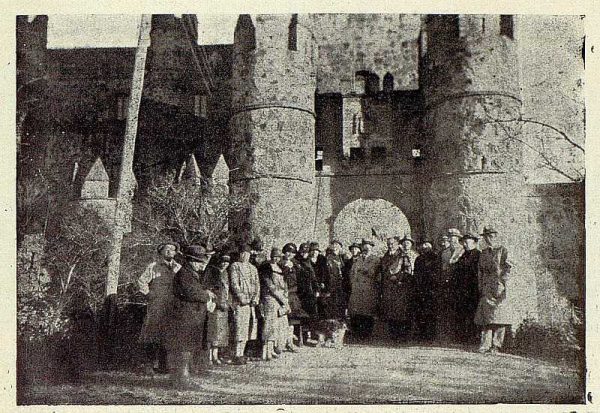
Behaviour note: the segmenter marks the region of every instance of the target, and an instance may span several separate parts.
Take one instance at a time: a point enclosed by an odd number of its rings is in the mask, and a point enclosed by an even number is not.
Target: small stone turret
[[[314,224],[314,184],[315,126],[314,99],[316,87],[315,59],[316,50],[311,34],[296,15],[261,15],[255,16],[241,15],[235,31],[232,85],[232,115],[230,121],[230,129],[232,140],[232,170],[230,183],[232,190],[253,195],[254,201],[246,216],[237,218],[233,224],[238,228],[246,221],[250,224],[252,235],[263,240],[267,248],[273,245],[281,247],[285,242],[312,239]]]
[[[426,19],[426,53],[424,57],[423,73],[425,106],[424,129],[427,136],[425,155],[430,183],[425,186],[424,203],[426,229],[429,237],[437,238],[449,228],[455,227],[463,231],[481,231],[484,226],[492,225],[501,233],[501,239],[508,248],[515,263],[515,283],[522,293],[517,310],[522,317],[535,312],[535,298],[528,295],[536,290],[530,286],[535,282],[530,265],[526,226],[527,218],[525,202],[522,154],[518,124],[510,121],[520,118],[521,104],[517,51],[512,28],[512,16],[468,16],[434,15]]]

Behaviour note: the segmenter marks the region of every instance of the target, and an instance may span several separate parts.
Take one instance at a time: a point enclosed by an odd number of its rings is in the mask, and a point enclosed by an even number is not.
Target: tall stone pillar
[[[285,242],[300,242],[312,239],[314,227],[314,191],[315,123],[314,100],[316,85],[315,61],[316,49],[310,33],[295,15],[242,15],[239,20],[235,32],[232,83],[232,115],[230,121],[232,144],[230,184],[233,193],[249,194],[252,198],[251,205],[243,216],[237,216],[232,223],[235,231],[248,221],[252,237],[261,237],[266,248],[273,246],[282,247]]]
[[[474,21],[475,16],[463,17],[445,15],[427,17],[427,51],[422,74],[426,107],[424,125],[428,140],[425,152],[429,181],[424,194],[425,227],[429,237],[436,239],[451,227],[480,233],[484,226],[492,226],[498,231],[514,265],[512,285],[513,294],[511,302],[515,311],[517,322],[527,316],[536,314],[535,278],[531,266],[530,252],[533,247],[528,243],[525,185],[522,169],[523,162],[518,123],[509,121],[519,117],[521,104],[516,45],[511,32],[501,32],[499,25]],[[500,19],[487,19],[496,23]]]

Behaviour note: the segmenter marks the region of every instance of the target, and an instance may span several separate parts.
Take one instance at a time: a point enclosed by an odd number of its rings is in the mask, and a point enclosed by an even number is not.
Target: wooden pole
[[[150,43],[151,15],[142,15],[141,19],[137,50],[135,56],[135,62],[127,113],[125,137],[123,142],[114,221],[111,236],[111,243],[108,258],[108,270],[105,293],[106,297],[116,294],[117,290],[120,268],[120,263],[123,234],[131,230],[132,199],[135,187],[135,178],[133,172],[133,160],[138,124],[138,119],[143,87],[147,52]]]

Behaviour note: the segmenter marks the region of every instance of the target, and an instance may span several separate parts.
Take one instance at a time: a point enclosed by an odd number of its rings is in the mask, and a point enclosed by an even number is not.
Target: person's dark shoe
[[[233,360],[232,364],[237,365],[243,365],[247,364],[247,361],[245,356],[240,356],[242,357],[235,357]]]
[[[282,350],[279,348],[275,348],[273,349],[274,353],[278,354],[278,355],[282,353]]]

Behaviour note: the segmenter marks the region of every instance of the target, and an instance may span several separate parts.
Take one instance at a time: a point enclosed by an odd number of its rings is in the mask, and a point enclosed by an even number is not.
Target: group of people
[[[408,236],[387,238],[387,253],[381,257],[374,253],[375,242],[368,240],[351,244],[345,254],[341,241],[333,240],[324,253],[317,242],[289,243],[266,254],[259,241],[244,243],[218,253],[211,251],[204,245],[192,245],[181,250],[177,243],[167,242],[158,246],[159,259],[149,265],[137,281],[138,290],[147,300],[147,313],[141,333],[148,359],[147,368],[171,372],[175,385],[188,386],[190,373],[202,358],[210,364],[245,364],[249,359],[268,360],[280,357],[284,351],[298,352],[295,341],[302,343],[311,320],[344,320],[349,322],[351,333],[365,339],[372,334],[376,320],[385,321],[390,335],[396,338],[415,338],[427,340],[474,342],[480,329],[480,352],[493,352],[501,349],[506,325],[512,323],[503,313],[507,291],[506,283],[510,269],[506,248],[496,243],[497,231],[487,227],[481,234],[486,246],[480,251],[477,247],[479,236],[471,233],[463,235],[456,229],[449,229],[447,235],[442,237],[439,251],[435,252],[430,242],[422,242],[416,252],[414,241]],[[223,358],[223,348],[229,348],[229,358]]]

